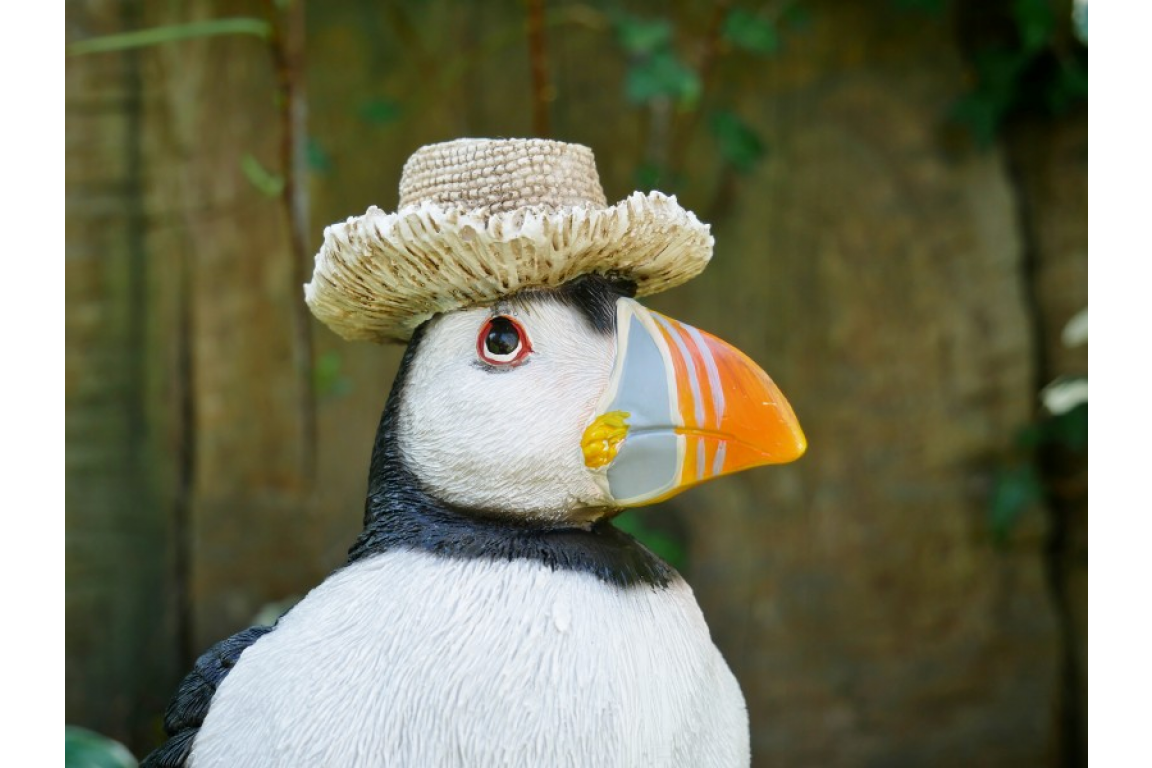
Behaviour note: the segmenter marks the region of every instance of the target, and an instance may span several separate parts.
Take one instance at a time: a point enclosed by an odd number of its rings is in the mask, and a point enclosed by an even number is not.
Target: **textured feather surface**
[[[169,740],[143,760],[142,768],[178,768],[185,765],[194,739],[208,712],[212,700],[219,685],[235,666],[241,654],[257,640],[272,630],[271,626],[259,626],[246,629],[213,646],[198,659],[192,670],[180,684],[176,694],[165,712],[164,725]]]
[[[437,317],[429,323],[417,355],[406,374],[404,401],[395,435],[399,453],[425,489],[435,498],[463,509],[486,510],[503,517],[556,524],[578,521],[583,509],[596,518],[610,501],[585,465],[580,447],[581,434],[593,417],[595,405],[608,380],[615,354],[614,335],[600,333],[588,326],[581,314],[562,304],[542,299],[460,311]],[[516,317],[535,349],[524,364],[501,373],[488,370],[476,363],[475,347],[478,334],[495,311]]]
[[[312,592],[246,653],[221,685],[191,751],[192,766],[341,766],[372,765],[466,766],[731,766],[748,764],[748,726],[744,702],[736,682],[714,645],[689,587],[679,578],[666,588],[643,586],[622,589],[582,572],[553,570],[538,562],[445,558],[422,552],[394,551],[348,565]]]

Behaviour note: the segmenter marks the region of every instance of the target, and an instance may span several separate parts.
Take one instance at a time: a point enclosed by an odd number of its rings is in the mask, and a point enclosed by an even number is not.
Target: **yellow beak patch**
[[[624,411],[610,411],[599,416],[589,425],[583,434],[581,444],[585,464],[589,469],[596,470],[607,466],[615,459],[620,447],[628,433],[628,425],[625,420],[632,414]]]

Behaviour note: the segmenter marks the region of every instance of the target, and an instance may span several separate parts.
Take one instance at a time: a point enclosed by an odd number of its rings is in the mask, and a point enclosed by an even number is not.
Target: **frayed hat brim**
[[[636,193],[611,207],[530,208],[487,215],[485,211],[466,211],[425,202],[389,214],[373,206],[365,214],[326,228],[311,282],[305,286],[305,298],[315,316],[344,339],[404,343],[421,323],[436,314],[469,306],[487,305],[524,290],[557,287],[581,275],[596,274],[635,281],[638,296],[650,295],[680,284],[699,274],[711,259],[713,242],[709,227],[679,205],[675,198],[658,192]]]

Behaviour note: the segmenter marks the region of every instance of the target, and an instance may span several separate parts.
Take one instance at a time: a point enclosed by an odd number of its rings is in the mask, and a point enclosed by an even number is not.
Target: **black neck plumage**
[[[350,564],[398,548],[423,551],[442,557],[507,561],[524,559],[536,561],[554,570],[567,570],[590,574],[605,583],[621,587],[647,586],[664,588],[677,576],[674,570],[637,541],[605,520],[588,527],[545,528],[456,509],[426,492],[400,454],[395,435],[406,379],[426,326],[415,332],[402,361],[377,432],[371,465],[363,531],[349,552]]]

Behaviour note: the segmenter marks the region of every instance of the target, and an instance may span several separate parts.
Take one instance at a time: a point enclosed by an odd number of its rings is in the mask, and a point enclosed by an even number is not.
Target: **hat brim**
[[[425,203],[388,214],[373,206],[365,214],[326,228],[311,282],[305,286],[305,298],[315,316],[344,339],[404,343],[421,323],[435,314],[475,305],[486,305],[526,289],[557,287],[579,276],[593,273],[633,280],[639,296],[650,295],[681,284],[700,273],[711,258],[713,242],[709,227],[671,197],[658,192],[636,193],[608,208],[527,209],[487,215],[482,211],[468,212]]]

